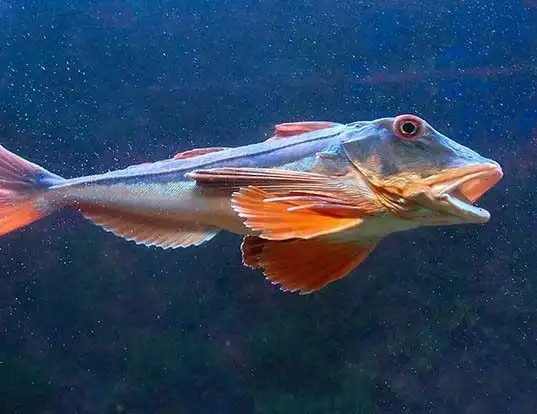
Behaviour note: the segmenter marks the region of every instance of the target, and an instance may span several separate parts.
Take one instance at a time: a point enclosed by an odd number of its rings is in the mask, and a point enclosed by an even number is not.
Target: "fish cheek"
[[[349,161],[363,175],[372,181],[376,182],[391,176],[397,175],[401,170],[397,161],[398,157],[394,147],[388,142],[380,142],[375,145],[371,142],[348,142],[343,145],[343,150]]]
[[[316,154],[316,157],[312,167],[312,172],[320,174],[325,174],[331,176],[343,176],[347,174],[352,167],[352,165],[346,157],[342,155],[321,152]]]

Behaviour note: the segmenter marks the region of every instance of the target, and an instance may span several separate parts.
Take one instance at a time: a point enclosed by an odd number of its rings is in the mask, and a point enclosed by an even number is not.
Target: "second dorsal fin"
[[[192,158],[198,156],[210,153],[217,152],[228,149],[227,147],[210,147],[208,148],[198,148],[185,151],[176,154],[173,158],[174,160]]]
[[[303,122],[294,122],[282,123],[275,126],[275,130],[274,135],[267,140],[276,140],[301,134],[317,130],[325,129],[335,127],[343,124],[333,122],[325,121],[305,121]]]

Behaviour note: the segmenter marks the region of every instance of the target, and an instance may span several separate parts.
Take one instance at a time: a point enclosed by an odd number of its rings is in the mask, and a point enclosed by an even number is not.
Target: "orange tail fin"
[[[55,211],[49,206],[43,205],[43,197],[49,187],[63,181],[64,179],[12,153],[0,145],[0,236],[23,227]]]

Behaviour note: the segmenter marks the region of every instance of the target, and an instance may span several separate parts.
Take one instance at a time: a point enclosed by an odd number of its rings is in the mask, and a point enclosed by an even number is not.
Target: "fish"
[[[284,291],[309,294],[351,274],[389,234],[422,227],[488,223],[491,214],[475,202],[502,179],[503,173],[500,165],[438,132],[426,121],[416,115],[404,114],[399,116],[347,123],[324,121],[303,121],[278,124],[269,139],[243,146],[189,149],[165,160],[141,164],[101,174],[66,179],[0,146],[0,235],[10,233],[64,208],[73,209],[95,224],[118,236],[142,245],[170,249],[198,246],[211,240],[222,230],[242,236],[241,250],[243,265],[264,273],[265,278]]]

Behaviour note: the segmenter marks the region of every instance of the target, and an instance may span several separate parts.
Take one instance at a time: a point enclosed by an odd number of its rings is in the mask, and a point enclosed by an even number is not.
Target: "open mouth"
[[[461,169],[463,175],[457,174],[453,174],[449,180],[436,184],[432,188],[436,206],[439,209],[462,218],[469,222],[478,223],[486,223],[490,218],[490,213],[486,210],[475,205],[476,201],[499,181],[502,177],[503,173],[499,165],[495,164],[486,164],[484,165],[478,165]]]

